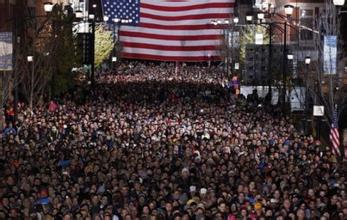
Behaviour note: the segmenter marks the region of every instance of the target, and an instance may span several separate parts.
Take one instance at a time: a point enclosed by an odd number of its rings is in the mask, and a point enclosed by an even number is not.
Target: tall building
[[[325,0],[264,0],[244,1],[240,0],[238,3],[238,10],[241,22],[246,24],[245,19],[248,14],[253,14],[253,19],[257,19],[257,12],[264,11],[268,14],[271,14],[271,21],[277,22],[276,28],[272,28],[272,41],[273,47],[278,49],[273,51],[272,57],[283,56],[278,48],[283,47],[284,39],[284,21],[287,21],[286,39],[287,47],[286,53],[294,55],[293,60],[287,61],[287,66],[292,72],[294,77],[302,78],[305,71],[303,67],[305,57],[309,55],[313,64],[317,62],[319,54],[317,50],[317,38],[319,38],[318,29],[320,28],[318,24],[319,17],[325,8]],[[339,58],[338,69],[339,78],[346,86],[346,70],[347,58],[342,58],[347,56],[347,46],[346,42],[347,32],[347,20],[342,18],[347,18],[347,13],[340,14],[341,28],[342,33],[340,37],[339,43],[341,54]],[[261,67],[257,64],[258,60],[251,62],[245,63],[244,72],[245,76],[260,75],[256,71],[260,71]],[[292,15],[286,19],[284,6],[288,4],[294,6]],[[260,56],[264,59],[262,63],[268,63],[268,51],[260,50]],[[249,52],[258,53],[253,55],[248,55],[249,58],[259,56],[259,50],[251,50],[252,46],[248,44]],[[282,62],[278,62],[273,68],[280,66]],[[264,23],[270,20],[266,15],[264,21]],[[266,72],[262,71],[262,75],[266,76]],[[261,68],[265,70],[269,66]],[[254,20],[252,23],[256,23]]]

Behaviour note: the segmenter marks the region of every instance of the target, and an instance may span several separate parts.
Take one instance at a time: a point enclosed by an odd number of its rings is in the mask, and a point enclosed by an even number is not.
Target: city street
[[[241,0],[57,0],[16,1],[3,0],[0,6],[0,219],[123,220],[200,220],[273,219],[277,220],[298,219],[347,219],[346,171],[347,151],[347,8],[344,0],[300,0],[296,1],[262,0],[249,1]]]

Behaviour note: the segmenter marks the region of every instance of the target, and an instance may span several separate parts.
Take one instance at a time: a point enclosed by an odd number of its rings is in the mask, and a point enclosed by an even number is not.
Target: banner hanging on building
[[[0,32],[0,71],[11,71],[13,66],[12,61],[13,52],[12,37],[12,32]]]
[[[336,74],[336,70],[337,54],[337,37],[333,35],[326,35],[328,36],[324,36],[324,45],[323,49],[324,57],[324,64],[323,69],[324,67],[324,73],[329,75],[332,74],[332,75]]]

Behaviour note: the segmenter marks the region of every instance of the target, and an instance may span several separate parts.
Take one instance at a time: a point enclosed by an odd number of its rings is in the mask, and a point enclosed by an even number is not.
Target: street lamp
[[[261,21],[264,19],[265,15],[263,12],[260,12],[257,14],[257,18]]]
[[[253,20],[253,16],[251,15],[247,15],[246,17],[246,21],[251,22]]]
[[[33,62],[33,56],[27,56],[27,61],[29,62]]]
[[[53,8],[53,3],[49,2],[45,2],[44,5],[44,10],[47,14],[48,13],[52,12]]]
[[[233,20],[233,21],[236,25],[239,21],[239,18],[238,17],[234,17]]]
[[[336,6],[343,6],[345,4],[345,0],[333,0],[333,4]]]
[[[281,100],[282,102],[282,111],[285,115],[286,111],[286,107],[287,83],[287,21],[285,20],[283,24],[284,24],[283,37],[283,49],[282,68],[282,74],[283,88]],[[284,8],[286,16],[289,17],[293,14],[294,6],[290,5],[285,5]]]
[[[306,58],[305,56],[305,64],[306,68],[305,79],[305,119],[306,117],[305,125],[305,129],[306,135],[308,132],[308,117],[309,113],[308,96],[308,81],[309,69],[309,65],[311,61],[311,59],[308,55]]]
[[[77,10],[76,12],[75,10],[75,16],[78,20],[79,19],[83,18],[83,12],[81,10]]]
[[[111,58],[113,69],[115,69],[115,67],[117,60],[118,60],[116,56],[114,56]]]
[[[287,59],[289,60],[293,60],[294,59],[294,55],[292,54],[287,54]]]
[[[30,109],[32,109],[33,103],[34,86],[34,68],[35,66],[33,62],[33,57],[34,56],[31,55],[27,56],[27,61],[29,65],[29,70],[30,68],[30,64],[31,66],[31,71],[30,86],[29,103]]]
[[[284,8],[285,13],[287,16],[291,16],[293,14],[294,6],[290,5],[285,5]]]

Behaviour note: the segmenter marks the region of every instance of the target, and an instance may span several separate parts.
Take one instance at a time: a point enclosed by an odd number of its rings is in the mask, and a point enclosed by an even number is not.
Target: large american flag
[[[340,138],[339,134],[337,118],[337,114],[336,110],[334,110],[333,115],[331,127],[330,132],[330,140],[332,144],[333,149],[332,149],[334,154],[338,156],[340,155],[340,149],[339,151],[340,142]]]
[[[223,41],[223,25],[212,25],[211,20],[221,20],[230,19],[233,14],[235,0],[170,0],[166,1],[154,0],[103,0],[103,15],[108,17],[109,21],[117,19],[124,19],[131,20],[130,24],[120,24],[120,40],[122,48],[122,57],[127,58],[168,61],[207,61],[219,59],[219,55],[220,47]]]

